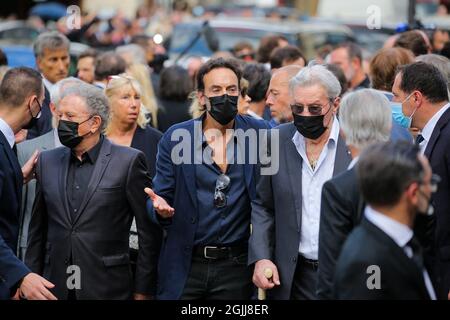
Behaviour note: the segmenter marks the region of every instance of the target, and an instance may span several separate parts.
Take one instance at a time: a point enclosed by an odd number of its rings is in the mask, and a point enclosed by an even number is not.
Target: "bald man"
[[[271,116],[276,124],[279,124],[293,121],[293,117],[289,102],[289,82],[303,67],[296,65],[290,65],[278,69],[273,73],[270,82],[267,96],[266,103],[270,108]]]

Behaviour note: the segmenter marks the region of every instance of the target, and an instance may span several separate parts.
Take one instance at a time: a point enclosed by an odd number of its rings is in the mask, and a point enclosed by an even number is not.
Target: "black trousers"
[[[247,266],[247,260],[248,254],[245,253],[238,256],[221,259],[209,259],[196,255],[193,256],[190,270],[181,299],[186,300],[202,299],[207,300],[247,300],[251,298],[253,293],[252,275],[253,271],[251,267]]]
[[[292,285],[290,300],[317,300],[316,290],[317,280],[317,273],[318,265],[317,261],[309,260],[304,258],[303,256],[299,255]]]

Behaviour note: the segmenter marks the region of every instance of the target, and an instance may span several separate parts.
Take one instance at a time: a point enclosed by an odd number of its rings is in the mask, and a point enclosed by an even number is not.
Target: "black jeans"
[[[303,256],[299,255],[292,285],[290,300],[317,300],[316,290],[317,280],[317,275],[318,265],[317,261],[309,260],[304,258]]]
[[[248,253],[244,253],[238,256],[221,259],[208,259],[197,255],[193,255],[191,267],[181,299],[186,300],[202,299],[211,300],[247,300],[251,298],[253,293],[252,275],[253,271],[251,267],[247,266]]]

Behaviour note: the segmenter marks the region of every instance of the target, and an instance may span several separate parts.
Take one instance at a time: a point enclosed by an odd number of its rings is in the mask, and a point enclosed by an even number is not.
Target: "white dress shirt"
[[[422,135],[424,139],[419,145],[422,154],[424,153],[430,140],[437,123],[441,117],[450,106],[450,103],[449,103],[445,105],[430,119],[422,130],[421,135]]]
[[[359,159],[359,156],[358,156],[354,158],[353,158],[348,167],[348,170],[351,170],[357,163]]]
[[[0,130],[6,138],[11,148],[13,148],[13,147],[15,143],[15,136],[13,131],[11,127],[1,118],[0,119]]]
[[[409,258],[413,258],[413,253],[412,248],[406,245],[412,238],[414,234],[411,228],[401,223],[396,221],[385,215],[376,211],[369,206],[366,206],[365,211],[365,217],[372,223],[380,229],[390,237],[397,245],[403,249],[405,253]],[[424,267],[423,274],[426,288],[432,300],[436,300],[436,296],[429,276],[425,268]]]
[[[260,120],[264,120],[264,118],[260,116],[253,111],[249,109],[247,111],[247,115],[248,115],[256,119]]]
[[[328,141],[325,145],[319,157],[315,170],[311,168],[306,152],[305,139],[297,130],[292,139],[298,152],[303,159],[302,168],[302,207],[301,226],[299,252],[303,257],[313,260],[318,260],[318,245],[321,199],[322,187],[325,182],[332,178],[333,174],[338,139],[340,130],[339,123],[336,118],[334,118],[332,127]]]
[[[48,80],[42,75],[43,79],[43,82],[46,88],[49,92],[50,93],[52,92],[53,88],[56,85],[52,83]]]

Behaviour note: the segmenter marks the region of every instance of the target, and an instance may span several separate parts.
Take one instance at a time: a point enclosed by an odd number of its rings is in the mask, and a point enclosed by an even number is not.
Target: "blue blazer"
[[[153,222],[162,226],[165,231],[158,266],[158,278],[157,299],[180,299],[190,270],[194,240],[198,222],[196,180],[195,164],[193,164],[195,147],[202,144],[202,134],[201,130],[194,130],[194,127],[199,129],[204,116],[196,119],[177,124],[168,129],[159,142],[156,166],[156,173],[153,183],[154,192],[165,199],[175,210],[174,216],[169,219],[161,219],[156,213],[150,200],[147,201],[147,209]],[[256,181],[259,174],[259,164],[252,164],[246,161],[244,167],[244,172],[247,189],[252,200],[256,197]],[[251,129],[269,129],[268,124],[264,121],[238,115],[235,119],[235,128],[244,130]],[[190,159],[190,163],[177,163],[183,156]],[[179,151],[182,144],[186,146],[185,150]],[[245,150],[248,151],[248,143],[245,143]]]
[[[31,271],[16,256],[17,245],[19,233],[19,226],[21,197],[23,182],[22,172],[16,156],[10,146],[2,132],[0,132],[0,300],[10,299],[12,293],[14,294],[16,284]]]

